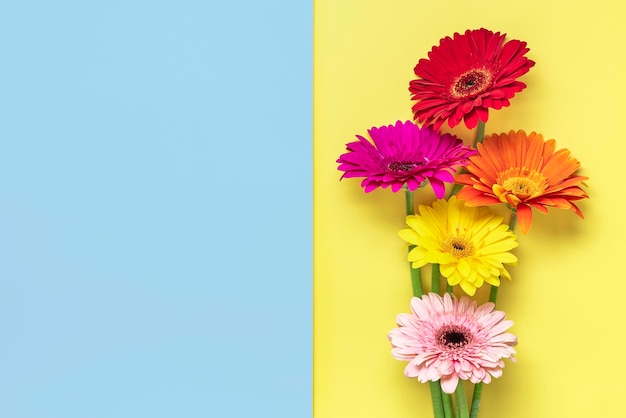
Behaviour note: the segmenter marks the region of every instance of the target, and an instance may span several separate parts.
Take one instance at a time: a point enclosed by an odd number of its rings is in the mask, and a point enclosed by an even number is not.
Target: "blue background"
[[[1,2],[0,22],[0,416],[61,418],[140,417],[305,417],[311,415],[311,222],[312,4],[289,0],[212,2],[199,0],[29,1]]]

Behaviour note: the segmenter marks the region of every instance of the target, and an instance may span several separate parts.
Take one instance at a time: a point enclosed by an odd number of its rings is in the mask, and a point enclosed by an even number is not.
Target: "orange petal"
[[[516,207],[517,218],[517,222],[519,226],[522,233],[525,234],[529,231],[532,223],[532,210],[527,204],[521,204]]]
[[[458,192],[457,197],[462,200],[466,201],[468,206],[478,206],[496,204],[502,203],[498,199],[492,196],[485,194],[470,187],[465,187],[460,191]]]
[[[541,212],[545,214],[549,213],[548,212],[548,209],[543,205],[534,202],[530,202],[529,204]]]

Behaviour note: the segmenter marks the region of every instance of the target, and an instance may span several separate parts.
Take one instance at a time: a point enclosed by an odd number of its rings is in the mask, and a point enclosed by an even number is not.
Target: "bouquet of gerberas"
[[[347,151],[337,161],[343,178],[360,177],[365,192],[390,187],[393,192],[404,191],[406,198],[406,227],[398,233],[409,245],[408,255],[413,292],[409,313],[397,315],[397,326],[388,333],[394,358],[408,362],[404,375],[430,385],[435,418],[477,418],[483,385],[502,375],[505,359],[514,360],[517,338],[507,331],[513,324],[495,305],[501,277],[512,279],[506,267],[518,263],[511,251],[518,246],[516,228],[523,234],[529,233],[534,209],[546,214],[549,206],[570,210],[583,218],[575,202],[588,197],[582,187],[586,178],[577,174],[580,165],[566,149],[556,150],[555,140],[545,140],[541,134],[521,130],[484,135],[490,108],[496,110],[509,106],[511,98],[527,86],[517,79],[528,72],[535,63],[525,56],[529,50],[524,41],[504,39],[506,35],[479,28],[444,38],[415,67],[416,80],[410,81],[414,118],[421,125],[408,121],[369,129],[369,138],[357,135],[358,141],[347,143]],[[455,136],[439,131],[445,122],[452,129],[463,121],[468,129],[476,128],[476,137],[471,147]],[[414,192],[429,183],[438,199],[430,205],[419,205],[417,213],[414,206]],[[486,206],[503,203],[511,212],[507,222]],[[423,291],[421,268],[431,264],[430,293]],[[486,284],[490,286],[489,302],[478,304],[476,290]],[[471,402],[466,398],[462,380],[474,384]],[[445,183],[456,183],[447,197]],[[457,285],[462,296],[454,296]]]

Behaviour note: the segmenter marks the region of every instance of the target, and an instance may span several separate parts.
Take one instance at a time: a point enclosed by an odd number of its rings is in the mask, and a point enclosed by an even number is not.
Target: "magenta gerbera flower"
[[[397,121],[395,125],[383,126],[379,128],[373,127],[368,132],[374,144],[357,134],[358,141],[346,144],[348,152],[340,156],[338,169],[345,172],[341,178],[364,177],[361,185],[367,193],[379,187],[386,188],[390,186],[393,192],[398,192],[405,184],[411,192],[428,180],[438,198],[443,198],[445,191],[444,182],[450,183],[454,181],[452,173],[456,171],[455,166],[465,165],[469,156],[476,152],[470,147],[464,146],[461,140],[450,134],[440,134],[429,128],[420,128],[411,121],[403,122]]]
[[[483,382],[489,383],[492,377],[501,377],[504,365],[503,358],[509,358],[515,362],[514,356],[517,339],[514,335],[505,332],[513,323],[505,318],[504,312],[494,310],[494,303],[487,303],[477,307],[476,302],[465,296],[459,300],[447,293],[442,297],[435,293],[428,293],[421,298],[413,297],[411,301],[411,314],[399,314],[397,318],[398,328],[391,330],[388,336],[393,348],[391,353],[396,359],[409,361],[404,372],[407,377],[417,377],[421,383],[440,380],[442,390],[446,393],[454,393],[459,380],[469,380],[473,383]]]
[[[464,35],[455,32],[453,38],[447,37],[441,39],[439,45],[432,48],[428,55],[429,59],[420,59],[414,70],[419,79],[411,81],[409,90],[412,94],[412,99],[418,101],[412,107],[415,118],[427,125],[433,125],[437,131],[446,120],[449,126],[454,127],[463,120],[468,129],[475,128],[479,120],[487,122],[489,108],[498,109],[509,106],[509,99],[527,86],[516,79],[528,72],[535,63],[524,56],[529,50],[524,42],[517,40],[504,41],[506,34],[494,33],[486,29],[466,30]]]

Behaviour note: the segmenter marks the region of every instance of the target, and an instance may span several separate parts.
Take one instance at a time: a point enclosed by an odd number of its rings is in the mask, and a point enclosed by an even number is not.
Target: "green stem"
[[[455,195],[460,191],[463,186],[462,184],[456,183],[455,183],[448,198],[448,199]],[[468,172],[463,169],[460,169],[458,173],[461,174],[467,173]]]
[[[446,418],[454,418],[454,413],[451,395],[446,393],[442,393],[444,416]]]
[[[470,414],[470,418],[478,418],[478,414],[482,395],[483,382],[478,382],[474,387]],[[499,286],[491,286],[489,297],[488,301],[496,304]],[[511,208],[511,216],[509,224],[510,229],[513,231],[516,225],[517,217],[515,208]]]
[[[477,148],[477,144],[482,142],[484,138],[485,128],[485,122],[483,122],[479,119],[477,127],[476,134],[473,145],[473,148]],[[463,186],[457,183],[453,187],[450,194],[449,198],[455,195],[460,191]],[[467,171],[463,168],[459,169],[459,174],[467,173]]]
[[[421,277],[421,272],[419,268],[416,269],[412,267],[412,263],[409,262],[410,266],[411,284],[412,282],[413,295],[420,298],[423,294],[423,287]],[[406,215],[409,216],[415,214],[414,205],[414,193],[410,191],[405,186]],[[416,246],[411,244],[408,248],[409,253]]]
[[[482,394],[483,382],[478,382],[474,387],[474,389],[472,401],[470,414],[470,418],[478,418],[478,414],[480,405],[481,396]]]
[[[430,382],[430,388],[433,410],[434,414],[434,418],[447,418],[444,413],[442,398],[442,393],[439,380],[434,382]],[[422,297],[423,291],[420,268],[413,268],[410,262],[410,270],[413,293],[414,297]],[[408,216],[415,214],[414,203],[414,193],[405,188],[406,214]],[[416,246],[411,244],[409,247],[409,252]]]
[[[470,418],[477,418],[478,416],[479,409],[482,395],[483,383],[479,381],[474,387],[471,406],[471,411]],[[498,286],[491,286],[489,297],[488,301],[496,304],[497,297],[499,288]]]
[[[496,303],[497,296],[499,287],[497,286],[491,286],[489,298],[489,302]]]
[[[421,298],[423,294],[423,289],[421,277],[421,272],[419,268],[413,268],[411,264],[410,267],[411,281],[412,285],[413,295]],[[409,248],[409,253],[416,246],[412,245]]]
[[[410,191],[405,185],[405,194],[406,214],[407,216],[416,214],[415,213],[414,204],[414,192]]]
[[[461,380],[459,380],[455,393],[455,397],[457,409],[457,418],[469,418],[469,413],[464,388]]]
[[[509,223],[509,229],[513,232],[515,228],[517,223],[517,215],[516,210],[515,208],[511,208],[511,215]]]
[[[477,130],[475,139],[474,144],[474,148],[476,148],[477,144],[482,142],[484,138],[485,126],[485,122],[484,122],[479,119],[477,127]]]
[[[431,381],[430,384],[431,397],[432,401],[434,416],[436,418],[448,418],[444,414],[443,402],[442,399],[442,393],[439,381]]]
[[[439,294],[441,290],[441,281],[440,268],[439,264],[435,263],[433,265],[432,263],[431,284],[431,291],[436,293]]]

